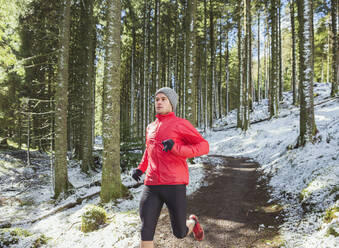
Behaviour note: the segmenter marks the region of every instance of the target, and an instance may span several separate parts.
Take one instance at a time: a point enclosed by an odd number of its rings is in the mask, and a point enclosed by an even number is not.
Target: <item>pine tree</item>
[[[196,57],[196,38],[195,32],[196,0],[188,0],[187,3],[186,26],[186,80],[185,78],[186,86],[186,107],[185,114],[186,112],[186,117],[193,125],[197,125],[196,106],[196,90],[197,84],[196,79],[197,75],[196,66],[197,68]]]
[[[68,98],[67,96],[68,80],[69,46],[70,32],[70,8],[71,0],[64,0],[62,8],[62,17],[60,25],[60,49],[58,61],[58,70],[57,74],[58,83],[56,89],[56,115],[55,122],[56,126],[55,145],[55,153],[54,176],[54,197],[57,198],[62,193],[66,193],[68,189],[67,160],[66,158],[67,154],[67,116]]]
[[[278,76],[279,67],[278,58],[279,60],[278,54],[279,56],[278,49],[278,17],[277,8],[280,8],[277,4],[277,0],[272,0],[271,2],[270,9],[271,31],[271,59],[269,82],[269,107],[270,117],[272,117],[277,116],[278,112],[278,81],[279,83]]]
[[[299,44],[299,58],[300,62],[299,67],[299,81],[300,86],[299,90],[300,94],[300,132],[298,140],[298,145],[304,145],[308,141],[313,143],[317,130],[314,117],[313,88],[313,51],[312,47],[313,41],[312,31],[313,17],[313,8],[311,0],[297,0],[298,10],[298,16],[299,28],[298,32]]]
[[[237,96],[238,94],[237,101],[237,126],[238,128],[242,128],[244,108],[243,103],[244,103],[243,98],[243,68],[243,58],[242,33],[241,16],[242,2],[238,1],[236,10],[237,18],[237,32],[238,60],[238,73]]]
[[[242,114],[243,114],[242,118],[242,122],[241,126],[242,130],[247,130],[249,126],[249,110],[250,106],[249,105],[250,99],[249,99],[251,79],[250,75],[251,71],[250,69],[251,65],[251,60],[250,43],[251,43],[250,39],[251,35],[250,13],[251,4],[250,0],[244,0],[244,35],[245,33],[243,51],[244,52],[243,65],[243,79],[242,84],[243,82],[242,91],[242,99],[243,103],[242,104],[243,109]]]
[[[295,1],[293,0],[291,0],[290,3],[290,12],[291,26],[292,44],[292,52],[291,57],[292,65],[292,73],[291,77],[292,91],[293,97],[292,104],[295,105],[297,104],[297,99],[296,80],[296,55],[295,36],[295,19],[294,14],[295,16],[294,6]]]
[[[81,170],[87,174],[93,163],[92,149],[93,137],[92,130],[93,118],[92,105],[94,104],[93,87],[94,61],[93,50],[95,49],[94,44],[94,33],[93,10],[94,0],[84,0],[82,4],[81,16],[82,22],[82,30],[86,35],[87,37],[81,41],[82,45],[83,53],[84,54],[82,64],[82,68],[84,72],[83,85],[83,109],[82,128],[81,133],[82,137],[81,139],[83,143],[81,147],[82,149],[81,156],[82,154],[82,159]]]
[[[337,26],[338,10],[338,0],[331,0],[331,17],[332,45],[332,74],[333,80],[332,78],[331,96],[333,97],[337,95],[338,93],[338,76],[339,72],[338,63],[339,46],[338,43]]]
[[[106,54],[104,82],[104,93],[103,126],[103,146],[104,144],[103,155],[102,186],[100,196],[102,202],[107,202],[122,196],[122,189],[120,167],[120,75],[121,71],[120,58],[120,46],[121,40],[120,36],[121,24],[121,9],[120,0],[107,0],[106,17],[107,24],[106,28],[105,46]]]

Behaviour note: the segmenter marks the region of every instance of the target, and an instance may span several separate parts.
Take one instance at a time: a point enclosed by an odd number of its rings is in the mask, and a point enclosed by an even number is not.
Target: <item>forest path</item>
[[[205,248],[209,247],[218,248],[245,248],[254,247],[258,248],[271,247],[280,247],[283,241],[281,239],[278,232],[278,226],[281,220],[279,213],[282,208],[272,203],[268,203],[269,198],[267,191],[266,182],[262,182],[258,183],[259,174],[256,169],[258,164],[245,158],[237,158],[214,155],[208,155],[209,160],[203,164],[208,173],[204,180],[209,184],[202,187],[192,195],[188,197],[187,206],[188,215],[192,213],[196,214],[205,231],[205,239],[201,242],[195,241],[192,235],[182,240],[176,239],[172,233],[168,211],[165,207],[160,216],[154,240],[157,248],[187,248],[194,247]]]

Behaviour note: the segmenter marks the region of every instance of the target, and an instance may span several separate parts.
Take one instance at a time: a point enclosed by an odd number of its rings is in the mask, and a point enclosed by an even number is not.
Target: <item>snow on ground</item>
[[[204,137],[210,142],[210,154],[214,154],[241,157],[249,157],[259,162],[261,166],[260,170],[270,179],[271,193],[272,199],[278,200],[284,208],[286,222],[281,227],[281,231],[286,242],[286,247],[339,247],[339,238],[332,235],[326,235],[329,227],[334,228],[338,234],[339,228],[339,222],[338,218],[327,224],[323,222],[325,211],[333,207],[339,207],[338,193],[339,195],[339,99],[326,99],[330,94],[330,84],[323,84],[315,83],[315,121],[319,131],[318,136],[320,141],[313,145],[308,143],[304,148],[294,149],[286,149],[294,146],[299,132],[299,108],[291,106],[291,93],[284,93],[284,101],[280,107],[278,118],[252,125],[246,134],[235,128],[217,132],[208,131]],[[267,103],[263,101],[261,105],[255,105],[252,121],[267,118]],[[233,111],[230,115],[217,122],[216,126],[222,126],[225,122],[230,126],[235,125],[237,112]]]
[[[329,223],[324,223],[323,219],[325,210],[339,205],[338,195],[339,175],[339,99],[327,99],[330,93],[330,84],[317,84],[315,86],[315,105],[315,115],[319,140],[315,145],[309,144],[302,148],[296,149],[287,149],[295,144],[299,131],[299,108],[291,106],[291,93],[284,93],[284,102],[280,105],[279,118],[251,125],[246,134],[235,128],[228,128],[236,125],[236,112],[232,111],[229,115],[214,123],[214,130],[226,129],[222,131],[216,131],[208,130],[204,135],[210,144],[210,154],[240,157],[250,157],[261,164],[260,169],[263,173],[263,177],[268,177],[270,181],[272,200],[277,200],[284,208],[285,222],[281,227],[281,231],[286,242],[285,248],[339,247],[339,238],[327,234],[330,226],[339,233],[339,223],[338,218]],[[21,226],[35,233],[42,233],[51,238],[47,247],[82,247],[110,247],[125,248],[138,247],[139,241],[140,220],[138,214],[138,206],[143,186],[130,190],[132,195],[131,199],[121,199],[102,206],[108,211],[109,224],[94,232],[84,233],[80,232],[81,220],[81,215],[88,204],[99,204],[99,196],[83,202],[82,204],[49,217],[33,224]],[[0,223],[6,221],[14,223],[44,215],[55,208],[52,201],[50,172],[51,170],[48,156],[34,152],[32,158],[32,167],[24,168],[19,160],[9,154],[0,154]],[[90,176],[83,175],[80,171],[78,162],[69,160],[69,179],[76,188],[100,179],[100,173],[94,173]],[[190,172],[190,182],[187,193],[191,194],[204,184],[202,180],[205,176],[201,160],[197,159],[197,163],[189,166]],[[260,104],[254,103],[254,111],[251,115],[251,121],[263,120],[268,118],[268,110],[267,101],[263,100]],[[78,197],[98,191],[99,187],[84,187],[77,190],[74,196],[58,203],[58,207],[74,200]],[[130,176],[130,171],[121,175],[124,186],[132,186],[134,182]],[[27,247],[27,239],[22,239],[19,244],[12,247]],[[216,173],[218,173],[218,158],[208,158],[213,160],[216,165]],[[2,201],[10,201],[10,204],[2,204]],[[36,175],[38,175],[40,184],[36,182]],[[100,147],[99,139],[96,146]]]
[[[105,204],[104,207],[109,215],[110,224],[107,226],[97,231],[85,234],[80,231],[81,223],[81,218],[84,208],[87,204],[99,204],[99,197],[85,202],[79,206],[60,213],[27,227],[28,229],[43,233],[47,236],[54,239],[48,244],[54,247],[77,247],[81,248],[90,247],[138,247],[140,239],[140,221],[138,213],[138,206],[143,186],[131,190],[133,198],[129,200],[121,199],[115,203]],[[200,187],[201,178],[205,176],[202,168],[202,164],[195,164],[190,166],[190,178],[191,182],[188,188],[188,194],[190,194]],[[130,177],[130,172],[122,175],[123,184],[126,186],[135,184]]]
[[[125,248],[138,247],[140,239],[140,229],[141,225],[138,212],[138,207],[142,191],[144,186],[139,187],[129,189],[132,195],[131,199],[119,199],[115,202],[108,203],[103,205],[108,214],[109,224],[97,231],[86,233],[80,232],[81,224],[81,216],[88,204],[93,204],[100,205],[100,200],[99,196],[86,200],[80,205],[51,216],[33,224],[22,224],[18,226],[37,234],[42,233],[49,238],[48,247],[72,248],[99,247],[110,247]],[[32,158],[33,168],[40,172],[35,174],[32,168],[22,167],[22,162],[9,152],[5,155],[0,153],[0,187],[1,191],[0,200],[14,201],[9,204],[0,204],[0,223],[8,222],[13,224],[17,223],[21,223],[26,220],[33,220],[50,212],[54,209],[74,201],[79,197],[91,194],[100,190],[100,187],[83,187],[76,190],[75,194],[60,202],[55,206],[51,200],[52,196],[50,173],[50,164],[48,156],[34,152],[36,159]],[[73,186],[77,188],[83,185],[87,185],[95,181],[100,180],[102,174],[93,172],[91,176],[84,175],[80,172],[79,163],[71,159],[68,164],[68,173],[69,179]],[[189,164],[190,178],[190,183],[187,189],[188,196],[201,187],[202,179],[205,176],[202,163]],[[125,186],[132,186],[136,182],[130,177],[131,171],[122,174],[122,181]],[[11,247],[28,247],[34,241],[27,239],[21,239],[17,245]],[[40,169],[33,167],[40,161]],[[33,177],[38,174],[40,178],[38,181]],[[21,185],[23,181],[27,181],[25,185]],[[22,192],[23,186],[26,189]],[[24,173],[28,171],[32,173]],[[26,176],[18,176],[23,174]]]

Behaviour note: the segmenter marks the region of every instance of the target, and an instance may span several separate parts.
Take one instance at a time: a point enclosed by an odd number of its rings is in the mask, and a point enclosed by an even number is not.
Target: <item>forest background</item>
[[[332,83],[331,98],[338,95],[338,2],[334,0],[322,1],[292,0],[222,1],[172,0],[118,1],[108,0],[58,1],[26,0],[0,1],[0,139],[2,148],[12,147],[27,150],[27,165],[30,165],[29,150],[38,150],[50,153],[54,175],[55,197],[68,192],[71,187],[67,179],[67,158],[81,160],[81,169],[85,173],[96,169],[93,147],[95,137],[102,136],[104,145],[103,154],[102,200],[107,201],[121,195],[123,191],[120,180],[120,170],[133,166],[140,160],[140,153],[134,152],[145,148],[145,128],[154,118],[154,92],[160,87],[166,86],[174,88],[178,93],[180,99],[176,114],[191,121],[197,127],[203,129],[214,128],[214,121],[223,117],[233,109],[237,109],[237,127],[245,131],[249,128],[249,117],[254,102],[268,100],[270,119],[279,116],[279,106],[283,101],[283,91],[293,91],[293,104],[300,106],[300,134],[296,138],[295,147],[317,140],[317,132],[313,108],[313,82],[328,82]]]

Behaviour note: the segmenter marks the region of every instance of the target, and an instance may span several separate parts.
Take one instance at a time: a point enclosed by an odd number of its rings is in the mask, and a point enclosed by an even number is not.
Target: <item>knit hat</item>
[[[172,89],[168,87],[163,87],[156,91],[155,96],[160,93],[162,93],[166,95],[170,102],[172,106],[174,112],[176,109],[176,108],[178,100],[178,96],[176,92]]]

